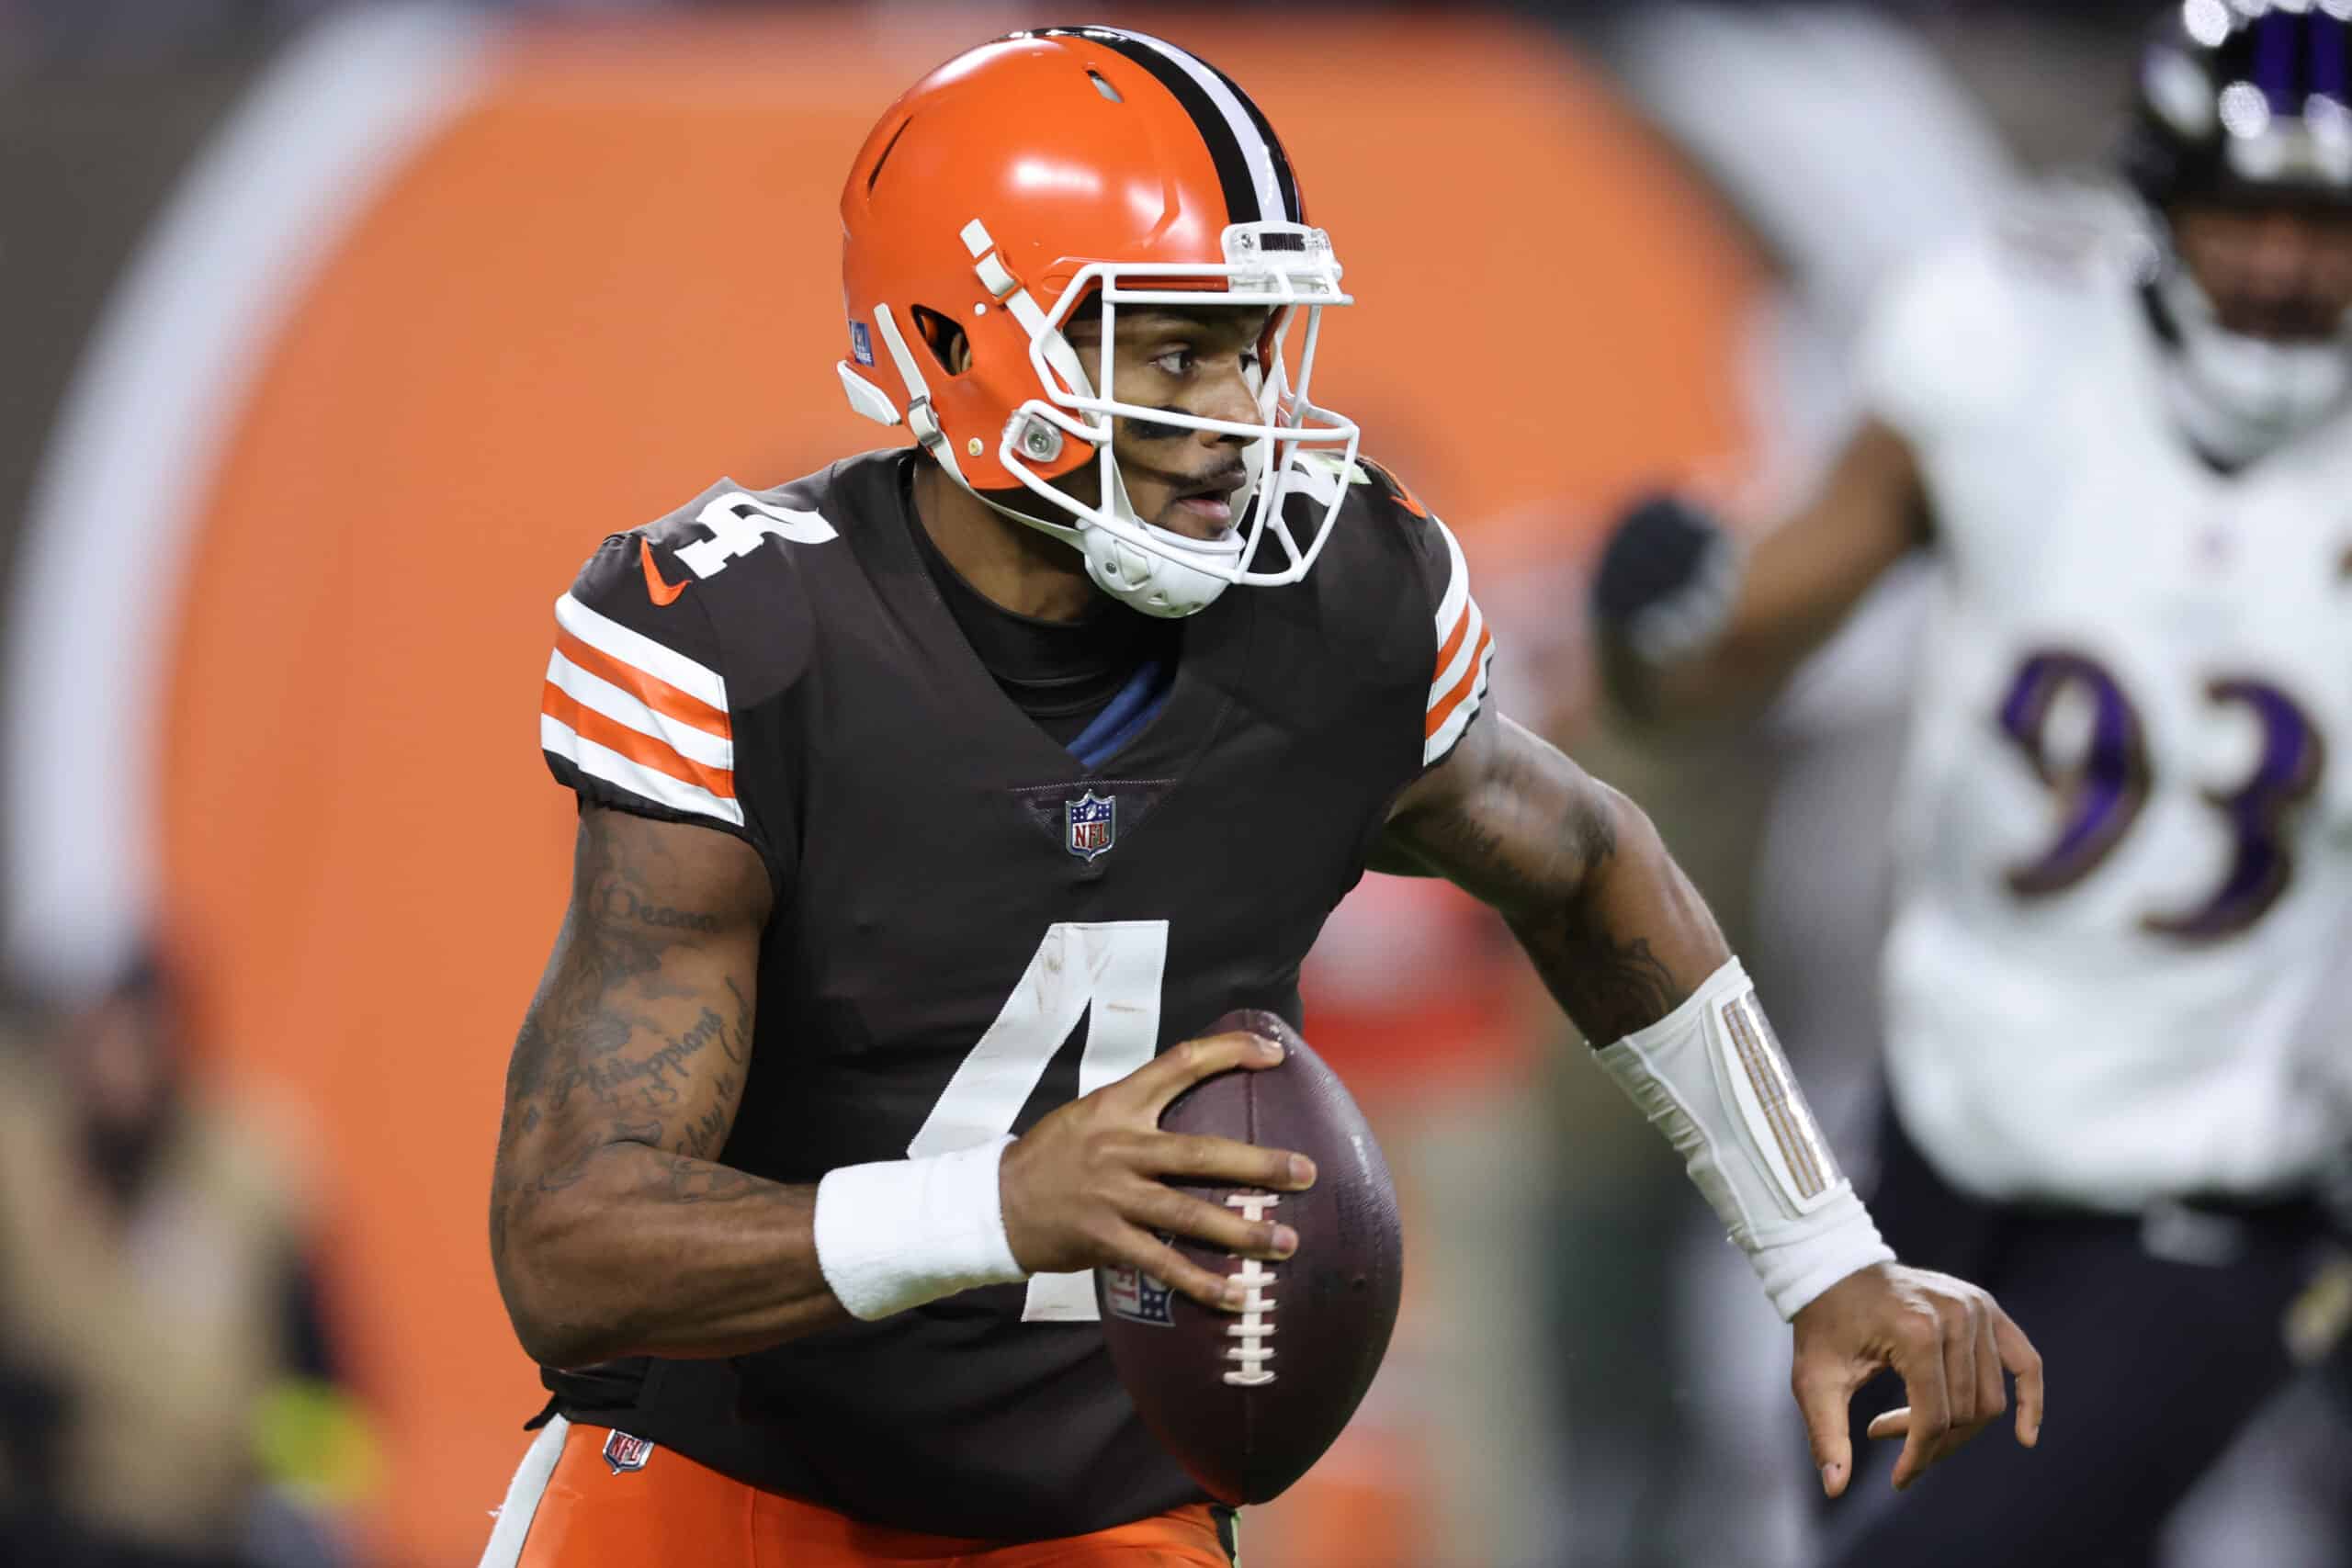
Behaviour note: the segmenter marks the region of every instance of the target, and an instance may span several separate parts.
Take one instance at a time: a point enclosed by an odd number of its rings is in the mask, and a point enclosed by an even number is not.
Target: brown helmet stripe
[[[1302,210],[1288,160],[1262,114],[1238,86],[1209,64],[1169,43],[1123,29],[1091,26],[1041,28],[1022,36],[1081,39],[1111,50],[1141,67],[1165,86],[1195,125],[1216,171],[1231,223],[1299,221]],[[1199,75],[1187,70],[1182,60],[1193,60],[1202,73],[1227,87],[1243,112],[1238,116],[1219,105]],[[1272,210],[1263,197],[1265,188],[1253,172],[1250,153],[1259,152],[1274,175]]]

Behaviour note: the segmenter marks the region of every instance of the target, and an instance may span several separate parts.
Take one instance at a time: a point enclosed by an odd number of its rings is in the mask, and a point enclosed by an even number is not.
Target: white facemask
[[[2191,440],[2209,456],[2233,466],[2253,461],[2312,427],[2344,405],[2352,390],[2352,331],[2324,342],[2284,344],[2229,332],[2222,326],[2211,301],[2183,265],[2167,265],[2155,286],[2179,337],[2165,357],[2165,394],[2170,409]]]
[[[1088,263],[1065,284],[1053,313],[1045,312],[993,252],[995,242],[977,219],[962,231],[979,281],[1027,334],[1037,394],[1018,404],[998,435],[1000,465],[1046,506],[1017,511],[975,487],[959,464],[956,446],[931,411],[929,380],[888,303],[876,304],[874,328],[907,390],[905,410],[843,363],[839,371],[853,408],[884,424],[905,423],[950,479],[1001,514],[1077,547],[1096,585],[1143,613],[1171,619],[1199,613],[1231,585],[1276,586],[1301,581],[1328,540],[1348,490],[1339,485],[1299,516],[1300,532],[1283,513],[1296,459],[1306,452],[1327,456],[1343,469],[1353,464],[1361,433],[1352,422],[1313,402],[1309,394],[1323,310],[1353,302],[1340,288],[1341,271],[1325,231],[1285,221],[1227,225],[1221,237],[1222,262]],[[1113,383],[1116,310],[1121,306],[1263,308],[1277,314],[1266,367],[1253,377],[1254,420],[1228,421],[1120,401]],[[1235,524],[1216,537],[1200,541],[1136,517],[1113,450],[1115,420],[1242,438],[1247,480],[1229,501]],[[1055,485],[1038,466],[1057,462],[1070,440],[1091,443],[1100,453],[1101,491],[1092,505]],[[1091,377],[1061,331],[1075,306],[1091,298],[1102,308],[1100,359]],[[1295,314],[1304,320],[1298,378],[1288,379],[1282,328]],[[979,436],[966,434],[973,457],[981,452]]]

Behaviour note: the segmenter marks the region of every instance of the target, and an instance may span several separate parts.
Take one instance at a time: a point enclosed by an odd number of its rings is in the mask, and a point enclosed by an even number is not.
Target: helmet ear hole
[[[969,340],[963,328],[949,317],[926,306],[915,305],[910,311],[917,333],[944,373],[951,378],[961,375],[969,368],[971,358]]]

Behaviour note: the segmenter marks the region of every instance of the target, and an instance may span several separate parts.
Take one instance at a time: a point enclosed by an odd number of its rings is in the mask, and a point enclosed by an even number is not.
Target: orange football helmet
[[[1322,309],[1350,303],[1328,234],[1307,225],[1292,164],[1263,115],[1228,77],[1176,46],[1130,30],[1094,27],[1017,33],[958,56],[922,79],[883,114],[854,162],[842,197],[844,299],[853,355],[838,367],[853,407],[887,425],[903,423],[952,478],[1001,512],[1079,547],[1097,584],[1145,612],[1171,616],[1197,612],[1231,583],[1276,584],[1299,581],[1322,548],[1346,486],[1293,480],[1306,448],[1353,461],[1358,427],[1308,400]],[[1119,401],[1110,353],[1121,303],[1272,306],[1260,359],[1258,423],[1236,423]],[[1110,444],[1114,416],[1248,437],[1249,488],[1235,499],[1236,525],[1207,542],[1149,525],[1132,512]],[[1103,347],[1091,374],[1059,329],[1085,300],[1101,301]],[[1051,484],[1101,454],[1100,500],[1091,505]],[[989,497],[1020,486],[1069,519],[1044,522]],[[1321,511],[1303,542],[1283,515],[1286,497],[1311,491]],[[957,374],[941,353],[952,326],[967,338],[970,363]],[[1298,376],[1290,380],[1282,350],[1303,312]],[[1259,559],[1270,534],[1282,558]]]

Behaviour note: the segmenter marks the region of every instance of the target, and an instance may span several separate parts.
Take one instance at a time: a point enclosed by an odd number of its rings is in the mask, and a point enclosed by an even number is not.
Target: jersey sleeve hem
[[[580,811],[601,807],[655,821],[707,829],[739,839],[758,854],[768,874],[772,897],[781,900],[786,883],[785,873],[757,833],[745,822],[692,807],[673,806],[614,784],[586,773],[550,748],[544,752],[547,764],[557,781],[572,791]]]
[[[1494,653],[1493,633],[1470,591],[1467,565],[1457,540],[1443,523],[1431,514],[1427,523],[1442,542],[1445,553],[1444,587],[1436,591],[1431,630],[1436,649],[1433,675],[1426,693],[1419,772],[1423,773],[1445,761],[1486,706]]]

